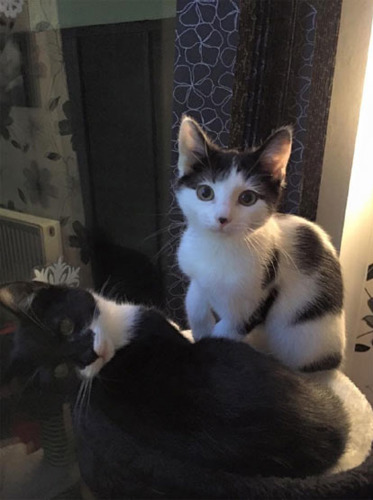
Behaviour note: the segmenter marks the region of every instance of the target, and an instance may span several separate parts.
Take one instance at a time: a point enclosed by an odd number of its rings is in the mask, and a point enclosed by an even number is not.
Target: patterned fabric
[[[181,114],[185,112],[196,118],[220,145],[235,147],[250,147],[259,143],[276,128],[285,124],[292,124],[294,129],[294,146],[287,174],[287,186],[281,208],[284,212],[298,214],[315,220],[330,100],[341,7],[341,0],[247,0],[243,2],[228,0],[219,2],[214,0],[184,0],[178,2],[174,80],[174,95],[172,165],[177,166],[177,132]],[[167,310],[174,319],[181,321],[184,316],[185,283],[179,272],[174,256],[176,251],[182,218],[173,198],[171,208]]]
[[[172,170],[176,172],[177,154],[177,136],[181,115],[185,113],[195,118],[218,144],[228,146],[230,125],[236,50],[238,37],[239,0],[178,0],[175,50],[172,139]],[[179,239],[182,216],[172,193],[170,217],[169,242],[169,255],[167,311],[170,316],[177,321],[183,323],[184,310],[185,282],[181,276],[175,258],[175,254]]]
[[[78,287],[80,284],[80,280],[79,276],[80,268],[75,268],[71,266],[62,260],[62,256],[56,262],[43,268],[39,269],[33,268],[34,275],[33,280],[41,282],[49,283],[55,285],[59,284],[65,285],[73,287]]]
[[[51,26],[47,19],[32,34],[21,25],[22,16],[18,16],[14,25],[9,25],[4,36],[5,46],[0,48],[0,74],[6,61],[8,80],[3,81],[0,87],[0,130],[1,152],[0,177],[0,207],[60,221],[64,261],[73,268],[80,268],[80,281],[82,286],[88,287],[92,285],[90,261],[90,236],[86,227],[77,156],[75,152],[75,136],[72,125],[72,110],[67,87],[62,44],[59,30],[47,29]]]
[[[242,3],[242,12],[240,18],[240,41],[237,54],[236,88],[232,110],[233,127],[230,142],[232,146],[252,146],[258,144],[276,128],[285,124],[292,124],[294,129],[293,151],[287,173],[287,186],[281,211],[302,215],[314,221],[316,213],[330,99],[341,6],[341,0],[280,1],[272,0],[249,0]]]
[[[16,18],[17,15],[21,13],[23,6],[24,0],[0,0],[0,14],[4,14],[6,18]]]

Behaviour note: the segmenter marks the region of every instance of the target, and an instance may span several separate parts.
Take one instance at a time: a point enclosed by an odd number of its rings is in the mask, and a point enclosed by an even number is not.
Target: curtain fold
[[[287,184],[281,208],[283,212],[298,214],[315,221],[332,85],[342,0],[249,0],[241,2],[240,30],[235,78],[235,90],[233,98],[230,143],[231,147],[251,147],[259,143],[276,128],[285,124],[292,124],[294,131],[293,151],[288,167]]]

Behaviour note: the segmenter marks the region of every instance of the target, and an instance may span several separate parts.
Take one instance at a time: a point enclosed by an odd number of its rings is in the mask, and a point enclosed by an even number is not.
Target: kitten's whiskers
[[[290,254],[290,253],[283,249],[284,248],[279,248],[279,252],[284,255],[285,259],[292,264],[292,265],[296,271],[300,272],[299,269],[294,260]]]
[[[151,233],[142,240],[142,242],[148,241],[150,239],[159,235],[167,232],[171,229],[179,228],[179,227],[183,229],[186,227],[186,223],[182,221],[178,222],[179,221],[175,221],[165,227]]]
[[[161,254],[162,254],[166,252],[167,249],[168,251],[168,247],[171,247],[170,250],[172,250],[172,247],[174,243],[181,237],[181,234],[176,234],[178,235],[171,236],[168,240],[152,258],[153,263]]]

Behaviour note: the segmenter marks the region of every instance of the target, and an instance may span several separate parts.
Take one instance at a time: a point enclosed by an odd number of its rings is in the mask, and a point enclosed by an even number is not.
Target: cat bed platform
[[[217,470],[204,471],[199,481],[200,468],[194,478],[183,477],[183,466],[176,468],[179,477],[175,487],[174,477],[168,477],[164,470],[164,491],[149,491],[147,497],[152,498],[219,499],[217,498],[268,500],[331,499],[345,500],[373,499],[373,410],[366,398],[347,376],[339,371],[314,373],[320,382],[329,386],[342,400],[350,421],[350,433],[346,451],[337,464],[329,474],[298,479],[271,477],[244,477]],[[82,460],[80,466],[83,479],[98,498],[143,498],[134,494],[138,487],[138,471],[134,465],[133,471],[127,469],[124,474],[122,467],[106,457],[109,469],[107,473],[115,482],[101,482],[90,462]],[[92,441],[90,447],[86,441],[81,443],[81,457],[94,454],[94,440],[99,440],[93,424],[92,430]],[[117,439],[116,446],[127,446],[126,441],[120,442],[121,438],[110,424],[106,422],[107,426],[104,433],[107,439],[111,436],[113,440]],[[105,464],[100,462],[100,476],[105,477]],[[151,484],[151,475],[143,479],[147,484]],[[211,486],[206,493],[206,481]],[[301,446],[303,443],[292,443],[293,446]],[[184,486],[180,492],[181,482]],[[187,337],[189,332],[183,332]],[[200,486],[203,482],[205,487]]]

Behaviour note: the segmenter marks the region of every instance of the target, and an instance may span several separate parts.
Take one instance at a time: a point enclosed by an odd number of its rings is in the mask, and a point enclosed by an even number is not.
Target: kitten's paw
[[[240,335],[238,331],[232,325],[232,324],[226,321],[222,320],[220,320],[214,327],[213,329],[212,336],[218,338],[228,338],[234,340],[242,340],[242,335]]]
[[[203,339],[201,338],[210,337],[212,334],[212,328],[196,327],[192,329],[192,335],[194,340],[197,341]]]

